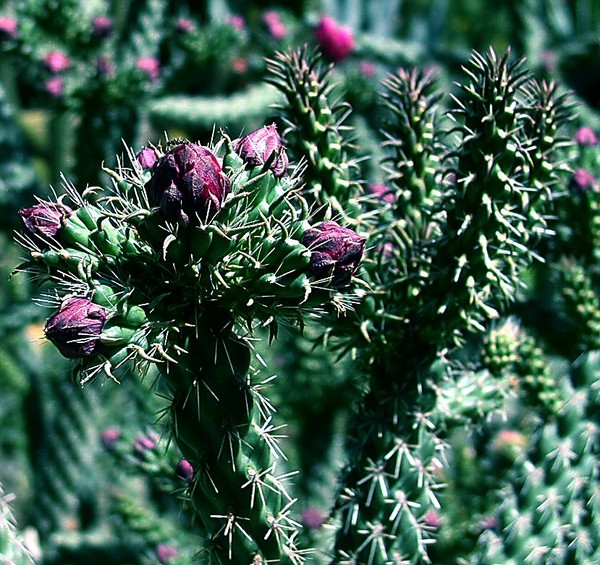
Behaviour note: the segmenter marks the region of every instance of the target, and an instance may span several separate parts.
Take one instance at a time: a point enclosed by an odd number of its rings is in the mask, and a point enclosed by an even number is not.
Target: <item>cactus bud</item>
[[[591,147],[597,145],[598,139],[594,131],[590,126],[584,126],[579,128],[575,134],[575,140],[578,145]]]
[[[21,209],[19,213],[26,228],[32,235],[51,237],[55,236],[63,224],[64,220],[72,214],[73,210],[67,206],[59,203],[47,202],[44,201],[30,208]]]
[[[18,22],[13,18],[5,16],[6,17],[0,17],[0,42],[5,40],[16,39],[18,35]]]
[[[314,507],[308,507],[302,512],[301,516],[302,524],[307,528],[311,530],[317,530],[321,528],[325,522],[326,517],[324,513],[320,510]]]
[[[115,443],[119,441],[121,437],[121,433],[117,428],[113,427],[109,427],[102,431],[100,437],[102,443],[105,448],[109,449],[113,447]]]
[[[188,481],[192,479],[194,475],[194,471],[193,467],[190,462],[186,459],[181,459],[176,467],[176,473],[178,477],[185,481]]]
[[[60,77],[56,76],[51,78],[44,83],[44,90],[54,98],[61,98],[64,94],[64,80]]]
[[[341,287],[349,284],[352,276],[356,270],[364,252],[366,238],[359,235],[351,229],[343,227],[333,221],[326,221],[306,231],[303,236],[302,243],[311,250],[311,255],[309,268],[311,274],[317,279],[330,279],[330,287]]]
[[[176,26],[176,31],[181,34],[185,35],[191,33],[195,30],[195,25],[193,21],[187,18],[181,18],[177,19]]]
[[[578,168],[574,173],[571,180],[571,185],[575,192],[582,193],[587,191],[593,188],[596,184],[595,178],[590,172],[583,168]]]
[[[337,62],[342,60],[349,56],[354,50],[355,46],[355,41],[351,29],[346,26],[342,26],[333,18],[329,16],[323,16],[319,22],[315,30],[315,37],[324,54],[333,62]]]
[[[92,27],[93,35],[98,38],[101,39],[108,37],[111,33],[113,29],[113,22],[109,17],[105,16],[96,16],[92,21]]]
[[[178,551],[172,546],[165,544],[160,544],[156,546],[155,552],[159,563],[164,565],[169,563],[178,556]]]
[[[262,17],[262,23],[270,37],[275,40],[283,40],[288,35],[288,31],[279,13],[273,10],[269,10],[264,13]]]
[[[151,169],[156,163],[158,159],[157,155],[154,149],[150,147],[145,147],[140,150],[136,156],[137,161],[138,161],[144,170]]]
[[[223,172],[217,158],[207,149],[197,144],[187,142],[178,145],[162,157],[156,165],[153,177],[145,184],[151,204],[159,207],[166,218],[172,221],[178,221],[184,225],[191,223],[208,222],[220,211],[223,202],[231,186],[231,181]]]
[[[278,178],[283,176],[289,164],[288,158],[282,143],[282,140],[275,124],[271,124],[254,131],[242,138],[233,142],[234,149],[238,152],[241,158],[251,166],[259,166],[261,167],[270,162],[270,168],[274,175]]]
[[[95,304],[85,297],[77,296],[65,299],[62,303],[58,312],[51,316],[47,322],[44,329],[46,336],[66,358],[81,358],[93,356],[97,351],[100,341],[100,337],[107,317],[106,310],[101,306]]]
[[[48,71],[54,74],[59,73],[67,69],[70,65],[70,61],[66,54],[61,51],[57,50],[56,51],[52,51],[46,54],[44,58],[44,64]]]
[[[142,57],[137,60],[136,64],[137,68],[145,74],[150,80],[155,80],[159,77],[160,73],[160,65],[159,61],[155,58],[151,57]]]

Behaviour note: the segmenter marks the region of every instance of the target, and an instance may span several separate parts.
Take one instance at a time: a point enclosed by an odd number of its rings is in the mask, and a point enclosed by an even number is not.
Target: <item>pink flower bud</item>
[[[109,427],[103,431],[100,436],[101,441],[105,448],[109,449],[121,438],[121,434],[119,430],[113,427]]]
[[[579,146],[584,146],[590,146],[589,147],[597,145],[598,139],[593,129],[587,126],[582,126],[584,127],[579,128],[575,134],[575,140]]]
[[[301,515],[301,519],[303,524],[306,528],[315,530],[320,529],[323,525],[325,521],[325,516],[323,512],[318,509],[313,507],[309,507],[304,510]]]
[[[250,133],[244,137],[233,142],[234,148],[245,162],[252,166],[263,166],[270,161],[270,169],[277,178],[282,177],[287,169],[289,163],[287,155],[283,146],[283,142],[275,124],[271,124],[263,127]]]
[[[160,564],[164,565],[170,563],[172,559],[178,556],[178,551],[172,546],[165,544],[158,544],[155,550],[156,556]]]
[[[179,18],[176,23],[176,31],[182,34],[187,34],[193,32],[195,29],[195,25],[193,21],[187,18]]]
[[[58,99],[64,95],[64,80],[60,77],[56,76],[51,78],[45,82],[44,87],[45,91],[53,97]]]
[[[377,183],[373,183],[368,186],[369,192],[375,196],[380,200],[386,203],[393,203],[395,199],[394,190],[388,186],[384,184]]]
[[[25,227],[31,234],[42,237],[51,237],[55,236],[65,221],[73,212],[71,208],[63,204],[51,202],[42,202],[30,208],[21,209],[19,212]]]
[[[98,352],[99,340],[107,317],[106,310],[102,307],[93,303],[88,298],[75,296],[67,298],[63,301],[58,312],[51,316],[47,322],[44,329],[46,336],[66,358],[83,358],[92,356]]]
[[[320,21],[315,30],[315,37],[324,54],[332,61],[337,62],[342,60],[349,56],[355,49],[355,41],[350,27],[340,25],[335,19],[329,16],[323,16]]]
[[[135,438],[134,443],[134,449],[136,453],[141,454],[146,453],[144,452],[150,451],[156,447],[156,443],[154,439],[146,435]]]
[[[137,161],[139,162],[143,169],[147,170],[152,168],[156,163],[158,159],[157,155],[155,150],[150,147],[145,147],[140,150],[136,156]]]
[[[301,242],[312,251],[309,266],[310,273],[319,281],[328,281],[331,287],[341,287],[349,284],[352,276],[357,269],[365,248],[366,238],[359,235],[351,229],[343,227],[333,221],[327,221],[305,231]]]
[[[103,15],[95,17],[92,21],[92,25],[93,35],[98,38],[106,38],[112,33],[113,29],[113,21],[108,17]]]
[[[164,216],[171,221],[178,221],[184,225],[201,222],[206,223],[213,219],[220,210],[227,194],[231,187],[231,181],[223,172],[218,160],[206,147],[190,142],[185,142],[176,146],[162,157],[155,166],[153,177],[145,184],[152,206],[159,206]]]
[[[595,187],[596,183],[594,176],[588,170],[581,168],[575,169],[575,171],[571,180],[571,185],[574,190],[579,193],[587,191]]]
[[[159,77],[160,73],[160,65],[159,61],[155,58],[151,57],[143,57],[138,59],[136,65],[138,69],[148,76],[151,80],[155,80]]]
[[[59,73],[67,69],[70,65],[70,61],[66,54],[59,50],[48,52],[44,58],[44,64],[49,72],[54,74]]]
[[[0,42],[7,40],[16,39],[18,36],[18,24],[17,20],[11,17],[5,16],[0,18]]]
[[[359,67],[360,73],[366,78],[374,78],[377,68],[376,64],[371,61],[367,60],[360,61]]]
[[[275,11],[269,10],[264,13],[262,17],[262,22],[271,38],[278,40],[283,40],[288,35],[288,31],[279,13]]]
[[[226,22],[238,31],[243,31],[246,27],[246,23],[243,17],[239,15],[233,14],[228,16]]]
[[[176,472],[177,476],[186,481],[188,481],[192,479],[194,475],[194,471],[193,467],[190,462],[186,459],[181,459],[177,465]]]

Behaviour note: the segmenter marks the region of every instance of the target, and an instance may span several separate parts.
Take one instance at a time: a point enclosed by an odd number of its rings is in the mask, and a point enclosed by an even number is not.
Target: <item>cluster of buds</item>
[[[45,292],[58,306],[45,325],[45,335],[65,357],[76,359],[81,382],[102,374],[119,379],[134,369],[142,372],[154,363],[172,394],[173,435],[183,455],[177,471],[188,485],[199,519],[212,537],[223,534],[217,518],[233,507],[237,516],[254,515],[251,533],[242,536],[248,562],[260,554],[272,559],[294,548],[294,535],[269,539],[270,528],[291,500],[282,486],[272,507],[244,493],[215,503],[213,499],[212,480],[244,485],[263,468],[262,480],[267,482],[274,467],[272,449],[264,449],[265,435],[253,431],[268,423],[268,406],[253,388],[250,375],[251,346],[244,336],[259,324],[275,332],[278,320],[300,321],[305,314],[349,307],[351,286],[365,247],[366,238],[332,220],[312,224],[309,207],[300,193],[300,168],[291,166],[277,127],[273,123],[234,141],[225,136],[213,148],[183,140],[170,141],[165,148],[146,147],[136,155],[130,152],[131,167],[111,171],[114,186],[103,195],[93,188],[79,194],[73,186],[66,185],[66,196],[21,210],[24,230],[17,240],[28,253],[23,269],[52,284]],[[221,445],[230,441],[232,457],[238,450],[246,464],[229,465],[210,445]],[[220,479],[207,478],[205,469],[219,469]],[[222,422],[235,423],[235,437]],[[207,501],[220,512],[205,513]],[[141,439],[138,446],[141,451],[147,444]]]

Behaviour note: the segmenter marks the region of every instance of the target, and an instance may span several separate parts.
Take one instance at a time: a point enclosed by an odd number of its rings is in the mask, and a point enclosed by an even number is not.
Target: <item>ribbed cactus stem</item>
[[[276,470],[276,461],[282,454],[277,443],[277,432],[268,413],[268,405],[259,396],[251,369],[251,346],[246,340],[236,335],[225,312],[214,312],[198,322],[198,331],[191,328],[182,343],[186,352],[178,356],[176,364],[169,364],[162,372],[170,387],[173,397],[171,408],[174,437],[183,454],[197,471],[188,492],[207,539],[204,551],[224,563],[245,564],[262,562],[294,563],[298,559],[294,545],[294,534],[298,525],[289,517],[289,508],[293,502]]]

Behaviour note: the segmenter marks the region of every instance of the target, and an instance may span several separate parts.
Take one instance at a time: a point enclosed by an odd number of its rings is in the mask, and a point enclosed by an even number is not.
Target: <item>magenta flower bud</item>
[[[184,34],[192,33],[195,29],[195,25],[193,21],[187,18],[179,18],[176,23],[176,29],[179,33]]]
[[[159,61],[155,58],[151,57],[143,57],[138,59],[136,65],[138,69],[148,76],[151,80],[155,80],[159,77],[160,71],[160,65]]]
[[[55,236],[65,221],[73,212],[71,208],[63,204],[51,202],[42,202],[30,208],[21,209],[19,212],[25,227],[31,234],[42,237],[51,237]]]
[[[340,25],[335,19],[329,16],[323,16],[319,22],[315,30],[315,37],[324,54],[333,62],[338,62],[348,57],[355,50],[355,41],[350,27]]]
[[[44,58],[44,64],[49,72],[54,74],[59,73],[67,69],[70,65],[70,61],[66,54],[59,50],[48,52]]]
[[[271,124],[263,127],[250,133],[244,137],[233,142],[234,148],[245,162],[252,166],[263,166],[271,159],[270,168],[274,175],[279,178],[283,176],[288,167],[289,163],[287,155],[283,146],[282,140],[275,124]]]
[[[366,238],[359,235],[351,229],[343,227],[333,221],[327,221],[305,231],[301,242],[311,250],[309,269],[311,274],[319,281],[329,281],[330,286],[335,287],[345,286],[349,284],[352,276],[357,269],[365,248]]]
[[[579,193],[587,191],[595,187],[596,183],[594,176],[587,170],[582,168],[578,168],[574,173],[571,181],[571,185],[574,190]]]
[[[288,31],[279,13],[275,11],[269,10],[264,13],[262,17],[262,22],[271,38],[278,40],[282,40],[288,35]]]
[[[106,16],[96,16],[92,21],[92,27],[93,35],[98,38],[102,39],[108,37],[112,33],[113,29],[113,23],[112,19]]]
[[[64,80],[60,77],[56,76],[51,78],[45,82],[44,87],[45,91],[53,97],[58,99],[64,95]]]
[[[100,437],[101,441],[105,448],[109,449],[121,438],[121,434],[119,430],[113,427],[109,427],[102,431]]]
[[[186,481],[188,481],[192,479],[194,475],[194,471],[193,467],[190,462],[186,459],[181,459],[176,467],[176,473],[178,477]]]
[[[169,221],[177,221],[185,225],[201,222],[206,223],[213,219],[220,210],[225,198],[231,187],[231,180],[223,173],[219,161],[206,147],[190,142],[185,142],[176,146],[162,157],[155,166],[153,176],[146,184],[151,205],[160,207],[163,214]]]
[[[155,550],[156,556],[160,564],[167,564],[171,562],[171,560],[178,556],[178,551],[172,546],[165,544],[158,544]]]
[[[597,145],[598,139],[593,129],[588,126],[584,126],[579,128],[575,134],[575,140],[578,145],[591,147]]]
[[[100,344],[99,340],[106,320],[107,314],[105,309],[84,297],[76,296],[67,298],[63,301],[58,312],[51,316],[47,322],[44,329],[46,336],[66,358],[83,358],[92,356],[97,353]]]
[[[8,40],[16,39],[18,36],[18,24],[17,20],[11,17],[5,16],[0,18],[0,42]]]
[[[150,147],[145,147],[140,150],[136,156],[137,161],[139,162],[143,169],[147,170],[152,168],[156,164],[158,157],[155,150]]]
[[[302,523],[306,528],[315,530],[320,529],[323,525],[325,521],[325,516],[323,512],[318,509],[313,507],[309,507],[304,510],[301,514]]]

